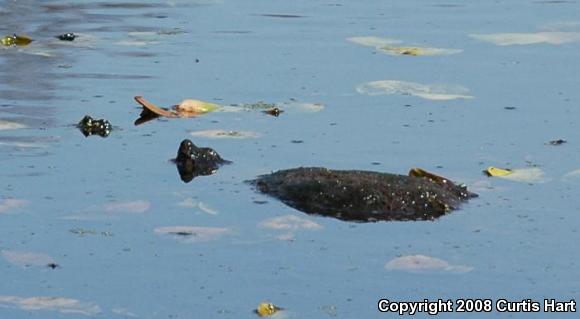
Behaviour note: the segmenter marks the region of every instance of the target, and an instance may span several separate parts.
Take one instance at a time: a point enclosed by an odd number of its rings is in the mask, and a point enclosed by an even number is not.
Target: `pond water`
[[[266,300],[286,309],[274,315],[279,318],[376,318],[397,316],[378,312],[377,300],[412,301],[473,298],[543,301],[545,297],[566,301],[580,297],[579,233],[580,217],[579,79],[580,5],[577,1],[505,1],[483,2],[445,1],[208,1],[182,0],[147,2],[42,1],[0,1],[0,35],[25,34],[36,40],[27,47],[0,47],[0,318],[136,317],[141,318],[255,318],[254,309]],[[301,166],[372,170],[405,174],[412,167],[420,167],[466,184],[481,196],[437,221],[356,223],[305,214],[257,192],[245,182],[267,172]],[[188,119],[159,119],[134,127],[141,110],[132,98],[138,94],[164,107],[192,98],[228,106],[258,103],[276,103],[287,111],[275,118],[257,111],[216,112]],[[171,160],[185,137],[200,146],[210,146],[233,164],[221,167],[214,175],[197,177],[189,183],[182,182]],[[574,318],[577,313],[521,313],[440,313],[439,318]],[[114,127],[109,137],[83,136],[74,125],[86,114],[109,120]],[[489,166],[523,170],[522,179],[486,178],[481,172]],[[209,130],[250,132],[248,138],[214,138],[202,136]],[[78,35],[74,42],[62,42],[53,37],[70,31]],[[568,142],[554,147],[548,141],[562,139]]]

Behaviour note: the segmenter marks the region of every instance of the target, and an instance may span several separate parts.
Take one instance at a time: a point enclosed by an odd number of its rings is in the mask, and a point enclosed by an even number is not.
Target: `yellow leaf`
[[[28,37],[14,34],[14,35],[10,36],[6,36],[0,39],[0,42],[5,46],[15,46],[13,45],[21,46],[25,46],[31,43],[32,39]]]
[[[380,48],[383,50],[388,51],[398,54],[403,55],[407,55],[416,56],[423,55],[423,51],[421,48],[415,47],[397,47],[385,46]]]
[[[219,105],[199,100],[188,99],[183,101],[178,105],[176,107],[176,111],[182,113],[191,113],[202,114],[212,112],[216,110],[221,107]]]
[[[510,169],[506,169],[498,168],[490,166],[485,170],[484,171],[485,174],[491,177],[499,177],[506,176],[512,174],[512,172]]]
[[[260,303],[255,311],[260,317],[268,317],[273,315],[277,312],[281,310],[283,310],[283,308],[278,307],[271,303]]]

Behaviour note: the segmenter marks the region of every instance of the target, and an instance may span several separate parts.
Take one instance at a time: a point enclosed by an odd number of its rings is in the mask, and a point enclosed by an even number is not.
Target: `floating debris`
[[[261,111],[264,113],[272,116],[277,117],[282,113],[285,112],[277,107],[274,107],[272,108]]]
[[[140,200],[136,200],[138,201],[115,202],[104,205],[104,210],[107,212],[113,212],[136,213],[138,214],[143,213],[150,209],[151,205],[150,201]]]
[[[0,307],[8,307],[15,308],[27,311],[35,311],[44,310],[57,311],[64,314],[77,314],[91,316],[101,313],[101,310],[99,306],[93,303],[87,302],[82,302],[76,299],[65,298],[61,297],[42,296],[25,298],[16,296],[12,296],[0,295]]]
[[[366,94],[371,96],[396,94],[409,95],[418,97],[430,100],[443,101],[459,99],[472,99],[474,96],[468,95],[469,91],[467,88],[460,86],[455,86],[443,84],[430,84],[430,85],[394,80],[383,80],[370,82],[359,85],[356,89],[359,93]]]
[[[574,170],[565,174],[562,179],[565,181],[577,181],[580,176],[580,169],[575,169],[577,170]]]
[[[543,43],[557,45],[576,42],[580,42],[580,32],[538,32],[536,33],[507,33],[485,34],[469,34],[472,38],[492,43],[499,46],[520,45],[524,45],[539,44]]]
[[[322,228],[321,225],[313,221],[293,215],[284,215],[286,216],[281,216],[267,219],[260,222],[259,225],[260,227],[269,229],[290,231],[303,230],[318,230]]]
[[[30,201],[26,200],[25,200],[9,198],[0,202],[0,214],[8,212],[12,210],[20,208],[28,205]]]
[[[67,33],[56,36],[56,38],[62,41],[74,41],[77,36],[73,33]]]
[[[105,119],[101,119],[97,120],[88,115],[87,115],[76,125],[86,138],[87,137],[93,135],[97,135],[103,137],[103,138],[109,136],[110,132],[111,132],[112,128],[111,124]]]
[[[33,40],[27,36],[14,34],[15,35],[4,36],[4,37],[0,39],[0,43],[5,46],[26,46],[30,44]]]
[[[490,166],[490,167],[483,171],[487,176],[492,177],[499,177],[506,176],[512,174],[512,171],[509,169],[495,168],[497,167]]]
[[[26,125],[15,122],[8,121],[4,120],[0,120],[0,131],[3,130],[11,130],[27,128],[27,126]]]
[[[263,317],[269,317],[273,315],[279,311],[284,310],[284,308],[279,307],[271,303],[267,303],[266,302],[259,304],[257,308],[254,311],[258,316]]]
[[[414,273],[420,273],[437,271],[441,271],[457,273],[464,273],[472,271],[473,267],[458,265],[452,265],[441,259],[436,258],[423,255],[409,255],[396,258],[386,263],[385,268],[392,271],[402,271]]]
[[[308,168],[300,167],[260,176],[252,182],[260,192],[267,194],[278,199],[287,205],[306,213],[328,216],[347,221],[369,222],[399,220],[433,220],[459,207],[461,203],[477,195],[468,191],[465,185],[457,185],[445,178],[417,169],[411,170],[410,176],[368,171],[348,170],[332,170],[325,168]],[[419,178],[414,172],[424,172]]]
[[[372,47],[390,55],[398,55],[421,56],[426,56],[449,55],[460,53],[463,50],[457,49],[433,48],[429,47],[411,46],[396,46],[396,44],[402,43],[402,41],[394,39],[376,37],[372,36],[365,37],[355,37],[347,38],[347,40],[354,43]]]
[[[199,201],[197,201],[192,198],[187,198],[177,204],[178,206],[186,208],[193,208],[198,209],[210,215],[218,215],[218,211],[215,210],[209,207],[205,204]]]
[[[175,161],[179,174],[183,182],[187,183],[191,181],[194,177],[211,175],[216,172],[221,165],[231,163],[231,161],[225,160],[214,150],[210,148],[198,147],[189,139],[185,139],[180,144]]]
[[[43,266],[52,263],[54,263],[54,259],[50,256],[44,253],[31,252],[27,251],[3,250],[0,253],[5,260],[14,265],[23,267],[36,266]]]
[[[222,108],[220,105],[203,101],[190,99],[184,100],[179,105],[174,105],[171,109],[161,108],[153,104],[140,96],[133,97],[143,108],[139,118],[135,121],[134,125],[139,125],[161,116],[169,118],[186,118],[195,117],[218,110]]]
[[[259,102],[248,104],[243,104],[242,107],[247,109],[256,110],[267,110],[277,108],[277,105],[274,103],[266,103],[262,101],[257,101]]]
[[[198,131],[190,132],[190,135],[194,137],[216,138],[220,139],[223,138],[240,139],[253,138],[257,138],[261,136],[259,133],[250,131],[238,131],[216,130],[204,130]]]
[[[525,168],[517,169],[505,169],[490,167],[484,171],[485,174],[492,177],[498,177],[504,179],[518,182],[533,183],[543,183],[549,181],[545,176],[544,172],[540,168],[536,167]]]
[[[90,229],[78,228],[68,230],[72,233],[80,236],[83,237],[87,235],[95,235],[99,234],[106,237],[110,237],[114,236],[112,232],[108,231],[101,231],[100,233],[95,230]]]
[[[558,140],[553,140],[548,143],[550,145],[557,146],[567,143],[567,141],[563,139],[556,139]]]
[[[188,242],[201,242],[217,240],[231,231],[228,228],[216,227],[184,226],[167,226],[165,227],[159,227],[153,230],[156,234],[165,235],[165,234],[174,235],[182,238],[183,241]]]

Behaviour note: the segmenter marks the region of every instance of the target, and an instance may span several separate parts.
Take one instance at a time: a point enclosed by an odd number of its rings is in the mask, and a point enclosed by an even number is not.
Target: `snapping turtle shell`
[[[259,176],[256,180],[252,181],[260,192],[267,194],[280,200],[289,206],[309,214],[317,214],[348,221],[371,222],[381,220],[433,220],[459,207],[462,202],[477,195],[468,191],[464,185],[457,185],[446,179],[419,169],[413,169],[408,176],[368,171],[352,170],[332,170],[325,168],[314,167],[308,168],[303,167],[278,171],[270,174]]]

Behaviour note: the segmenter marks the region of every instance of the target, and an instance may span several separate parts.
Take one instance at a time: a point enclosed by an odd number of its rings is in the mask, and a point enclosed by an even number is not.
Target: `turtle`
[[[78,122],[77,126],[84,136],[87,137],[93,135],[98,135],[102,137],[107,137],[111,133],[112,127],[110,123],[105,119],[93,119],[90,115],[86,115]]]
[[[194,178],[198,176],[206,176],[215,173],[221,165],[233,163],[232,162],[224,159],[212,148],[196,146],[190,139],[184,139],[180,144],[176,158],[172,161],[176,164],[178,172],[182,181],[188,183]]]
[[[249,181],[260,192],[275,198],[289,206],[306,213],[333,217],[340,220],[362,222],[426,220],[434,220],[458,208],[464,201],[479,196],[467,190],[466,185],[457,185],[448,179],[418,168],[411,169],[408,175],[402,175],[372,171],[354,170],[334,170],[322,167],[300,167],[275,172],[259,176],[254,180]]]

